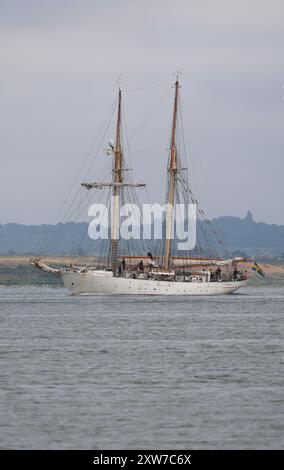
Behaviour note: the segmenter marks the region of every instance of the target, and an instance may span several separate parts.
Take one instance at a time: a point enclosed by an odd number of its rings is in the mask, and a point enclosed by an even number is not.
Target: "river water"
[[[0,448],[5,449],[186,449],[236,449],[283,448],[283,334],[284,288],[251,287],[229,296],[195,298],[110,296],[76,297],[70,295],[62,288],[34,287],[8,287],[0,289]]]

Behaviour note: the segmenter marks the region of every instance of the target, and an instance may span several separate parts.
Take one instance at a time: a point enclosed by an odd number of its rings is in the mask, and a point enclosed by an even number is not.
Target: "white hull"
[[[84,273],[69,271],[62,271],[61,274],[65,287],[73,294],[99,294],[116,295],[120,294],[129,295],[218,295],[229,294],[246,285],[248,281],[212,282],[178,282],[138,279],[130,279],[122,277],[113,277],[111,272],[89,271]]]

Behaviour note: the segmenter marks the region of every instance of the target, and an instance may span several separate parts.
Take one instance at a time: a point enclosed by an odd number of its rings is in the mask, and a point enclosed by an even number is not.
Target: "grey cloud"
[[[125,90],[172,82],[173,71],[180,68],[186,134],[194,165],[190,170],[194,186],[208,215],[230,214],[244,215],[250,207],[256,219],[284,223],[282,203],[283,195],[283,90],[284,75],[283,54],[284,35],[283,20],[284,5],[280,2],[252,1],[142,1],[30,1],[0,0],[0,157],[1,161],[0,188],[1,197],[0,222],[12,221],[39,223],[51,221],[113,100],[116,92],[115,78],[122,72]],[[171,109],[170,96],[135,141],[132,151],[136,171],[149,185],[149,191],[153,199],[158,198],[161,192],[157,187],[165,160]],[[130,135],[165,93],[164,88],[145,93],[125,93],[125,106]],[[151,165],[151,172],[144,170]]]

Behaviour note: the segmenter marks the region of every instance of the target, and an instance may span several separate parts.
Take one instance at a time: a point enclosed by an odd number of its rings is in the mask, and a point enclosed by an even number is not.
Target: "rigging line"
[[[92,202],[89,194],[87,193],[85,193],[85,196],[87,200],[85,200],[85,203],[82,208],[82,213],[85,210],[88,205],[92,204]],[[77,250],[80,248],[83,241],[87,234],[88,229],[87,227],[87,231],[84,231],[82,235],[78,245]],[[88,228],[88,222],[84,221],[87,225]],[[99,197],[98,202],[102,199],[100,198]]]
[[[62,236],[66,234],[67,226],[67,222],[65,223],[60,223],[60,225],[54,235],[53,239],[50,239],[49,243],[46,245],[46,249],[50,249],[49,250],[53,249],[56,244],[58,240],[59,236]],[[77,212],[77,208],[75,208],[74,211],[75,214]],[[72,222],[70,223],[76,224],[76,222]],[[56,225],[55,227],[57,227]]]
[[[67,219],[71,217],[71,216],[74,212],[75,211],[71,212],[74,204],[77,198],[80,193],[81,189],[81,187],[79,187],[74,196],[68,208],[62,221],[63,224]],[[113,113],[112,114],[109,120],[108,125],[102,138],[100,143],[99,148],[101,147],[103,140],[107,131],[109,127],[110,121],[112,117]],[[90,169],[94,162],[94,159],[90,167]],[[47,246],[48,247],[50,246],[50,242]],[[114,112],[114,109],[113,110]]]
[[[92,204],[91,198],[88,192],[86,193],[88,201],[87,200],[88,204]],[[82,242],[86,235],[86,233],[85,231],[80,241],[80,246]],[[107,198],[106,205],[107,205],[109,199],[110,191],[112,190],[109,190]],[[101,255],[102,254],[98,253],[98,262],[100,262]],[[88,262],[88,264],[86,264],[86,268],[90,267],[91,266]],[[102,198],[102,193],[100,197],[98,200],[98,203]],[[102,246],[102,251],[103,249],[103,242],[104,242],[103,240],[101,244]],[[95,256],[93,256],[95,263],[97,260],[95,258]]]
[[[112,118],[116,105],[117,101],[116,97],[110,109],[110,111],[107,115],[104,122],[99,131],[96,138],[90,148],[89,152],[88,152],[86,157],[81,166],[78,174],[72,186],[77,182],[83,169],[92,153],[101,134],[105,128],[105,126],[110,122],[108,121]],[[94,159],[97,156],[95,155]]]
[[[63,201],[60,208],[59,208],[51,225],[51,226],[55,225],[71,193],[74,185],[78,182],[80,175],[81,174],[91,155],[100,136],[104,129],[106,124],[110,120],[113,115],[115,107],[117,102],[117,98],[116,98],[111,107],[111,109],[98,133],[96,138],[93,143],[84,160],[80,167],[80,168]],[[50,227],[49,231],[45,239],[43,246],[44,249],[47,242],[51,233],[52,228]],[[78,193],[77,191],[76,195],[77,197]]]
[[[130,164],[130,165],[133,169],[133,161],[131,152],[130,148],[130,144],[128,134],[126,123],[126,117],[124,109],[124,105],[122,108],[123,123],[124,133],[125,131],[126,143],[127,151],[129,156]],[[127,167],[127,162],[123,162],[126,163],[126,169]]]
[[[199,209],[198,203],[196,204],[198,213],[200,217],[199,230],[200,235],[203,237],[205,244],[206,249],[209,254],[211,252],[209,240],[206,234],[206,232],[201,225],[203,221],[204,223],[204,215],[203,211]],[[177,182],[177,187],[181,186],[180,187],[181,191],[184,197],[187,193],[188,196],[186,185],[184,180],[178,179]],[[192,192],[190,191],[189,191],[190,193]]]
[[[112,105],[110,113],[107,114],[107,117],[104,122],[98,133],[96,138],[90,148],[82,164],[81,165],[77,175],[74,180],[64,200],[63,204],[64,204],[70,195],[71,191],[72,191],[73,187],[77,182],[83,169],[92,153],[99,138],[104,129],[107,122],[109,122],[109,117],[112,117],[116,104],[117,99],[115,99],[115,101]],[[59,214],[55,217],[57,218]]]
[[[50,239],[50,240],[46,246],[46,248],[50,248],[49,249],[54,247],[59,236],[63,234],[66,229],[66,223],[69,222],[65,219],[63,219],[63,222],[61,222],[59,227],[57,231],[55,233],[53,239]],[[77,198],[77,194],[75,199],[74,197],[72,204],[70,208],[70,212],[69,217],[70,218],[75,214],[76,214],[78,209],[78,205],[73,208],[74,203]],[[86,202],[85,204],[82,210],[85,209],[86,205]],[[82,188],[79,188],[79,192],[81,189]],[[81,193],[79,194],[82,194],[82,190]],[[71,211],[72,208],[72,213]]]
[[[148,243],[151,252],[153,251],[155,255],[157,255],[156,246],[154,241],[152,237],[152,215],[151,217],[150,226],[151,232],[150,239],[146,239],[144,240],[146,245],[146,247]],[[150,196],[147,187],[145,188],[144,188],[146,196],[146,200],[149,205],[150,203]],[[144,227],[143,222],[142,225],[143,235],[144,237]],[[143,218],[143,209],[142,211],[142,218]],[[144,222],[143,219],[141,221]]]
[[[79,252],[79,248],[80,249],[84,239],[86,236],[86,231],[83,231],[83,232],[79,241],[77,248],[77,252]]]
[[[109,232],[110,236],[108,240],[107,241],[108,252],[106,253],[107,257],[107,266],[110,267],[111,265],[112,250],[111,235],[111,229],[110,227],[108,234]],[[110,188],[109,187],[108,197],[107,195],[107,199],[108,201],[111,197],[112,193],[112,189]],[[112,223],[112,218],[110,222]]]
[[[186,169],[184,180],[185,180],[188,187],[190,188],[190,182],[188,168],[188,160],[187,156],[188,152],[187,151],[185,135],[183,121],[182,110],[181,101],[179,104],[180,114],[179,112],[179,117],[181,132],[181,144],[183,148],[184,154],[184,158],[182,159],[181,157],[182,165],[187,168]]]
[[[201,213],[199,221],[200,219],[199,227],[201,236],[202,235],[205,242],[206,248],[210,255],[211,254],[212,256],[212,251],[211,247],[207,233],[206,227],[205,230],[203,226],[204,222],[204,219]],[[215,243],[217,240],[215,236],[213,234],[213,238],[215,238]],[[212,240],[212,233],[211,235],[211,242]],[[216,245],[215,248],[216,250]]]
[[[111,120],[113,116],[113,112],[105,128],[104,133],[100,142],[96,150],[96,153],[97,155],[100,150],[102,145],[110,126]],[[97,175],[97,178],[100,179],[109,174],[109,162],[107,162],[99,171]],[[85,180],[86,180],[88,175],[90,172],[94,164],[95,160],[94,158],[85,174],[84,179]]]
[[[50,238],[52,234],[53,228],[57,227],[57,222],[56,224],[54,220],[54,223],[50,225],[49,231],[48,232],[42,245],[42,249],[43,251],[49,248],[52,246],[53,240]],[[72,200],[71,204],[69,206],[67,214],[70,212],[77,198],[80,191],[80,189],[79,187],[75,195]],[[67,217],[64,216],[64,217],[59,228],[59,231],[55,233],[54,237],[58,237],[59,235],[62,231],[62,229],[67,218]]]
[[[158,201],[161,202],[161,201],[165,202],[165,189],[166,191],[165,183],[165,181],[167,186],[168,169],[167,168],[168,151],[163,151],[164,156],[163,157],[163,162],[161,174],[161,178],[160,180],[161,182],[159,186],[158,195]]]
[[[224,248],[224,250],[228,251],[227,247],[223,240],[220,242],[217,237],[219,235],[213,229],[213,225],[206,217],[204,212],[201,208],[197,200],[192,192],[189,188],[185,188],[185,190],[189,192],[190,194],[191,201],[196,205],[197,209],[197,211],[200,217],[200,221],[202,221],[205,225],[209,226],[211,232],[211,236],[213,235],[214,240],[218,242],[221,247],[221,244]],[[203,229],[200,225],[200,229],[203,236],[206,236],[207,242],[208,240],[206,233],[207,233],[205,229]],[[180,183],[185,183],[185,181],[180,180]],[[208,246],[206,247],[211,251]]]
[[[165,93],[160,101],[155,106],[152,110],[142,122],[138,127],[135,132],[131,135],[129,141],[130,145],[132,145],[132,143],[131,143],[133,140],[141,130],[146,123],[152,116],[157,110],[169,95],[171,93],[171,89]]]
[[[186,157],[186,164],[187,162],[187,155],[189,155],[189,162],[191,165],[193,172],[191,173],[192,175],[192,180],[194,180],[194,183],[196,187],[198,194],[200,193],[200,192],[195,175],[196,172],[194,163],[193,158],[191,154],[191,151],[188,152],[186,143],[184,127],[183,111],[182,107],[181,102],[181,100],[179,104],[180,113],[181,129],[183,144],[184,149]]]
[[[110,125],[115,109],[117,101],[117,98],[113,107],[112,112],[109,116],[109,118],[106,125],[103,129],[104,129],[104,132],[102,137],[96,150],[96,155],[97,155],[101,148],[102,144],[109,129]],[[93,166],[95,159],[94,157],[85,175],[85,179],[91,170]]]
[[[81,247],[81,245],[88,232],[88,229],[89,225],[87,222],[87,231],[84,231],[82,235],[81,239],[79,243],[79,247]],[[92,203],[90,196],[88,192],[84,193],[86,194],[87,204],[90,206]],[[85,206],[86,208],[86,205]]]
[[[160,88],[172,88],[172,84],[162,84],[164,85],[159,85],[148,87],[143,88],[129,89],[122,89],[123,92],[126,93],[130,92],[145,91]]]
[[[70,204],[69,205],[61,222],[62,224],[66,222],[69,219],[71,210],[73,210],[73,207],[76,201],[78,196],[80,195],[81,189],[80,187],[79,187],[76,192],[72,199]]]
[[[100,264],[102,260],[106,253],[104,252],[108,251],[105,249],[105,245],[107,247],[109,242],[111,242],[107,239],[101,239],[101,249],[97,256],[98,264]],[[110,187],[107,193],[107,197],[106,199],[105,206],[108,208],[110,205],[110,200],[112,192]]]
[[[132,201],[139,207],[140,213],[140,239],[138,239],[137,244],[136,244],[139,249],[143,251],[149,251],[148,249],[149,247],[146,240],[144,240],[143,235],[141,232],[141,214],[143,218],[143,211],[141,211],[141,205],[138,196],[134,190],[133,194],[130,193],[130,189],[127,190],[127,191],[130,202],[132,202]],[[142,238],[141,236],[142,234]]]
[[[184,184],[184,190],[188,192],[189,192],[192,202],[197,205],[197,209],[202,221],[205,221],[205,217],[206,217],[204,212],[200,206],[194,194],[190,188],[189,181],[184,178],[183,179],[179,181]],[[184,127],[183,122],[182,111],[181,102],[180,104],[180,117],[181,125],[182,135],[184,150],[186,153],[186,145],[184,133]],[[206,236],[206,241],[207,247],[206,247],[210,252],[210,248],[208,245],[208,239]],[[192,166],[193,166],[193,163],[192,158],[190,158]],[[202,228],[201,229],[202,235],[204,235]],[[226,248],[224,242],[223,244],[226,250]]]
[[[75,213],[75,218],[74,222],[75,224],[74,237],[73,244],[73,248],[74,256],[77,248],[77,252],[79,255],[79,247],[76,247],[76,243],[78,238],[79,238],[79,221],[80,213],[82,198],[82,192],[80,192],[79,197],[79,201],[78,206],[76,212],[77,212],[77,216]]]

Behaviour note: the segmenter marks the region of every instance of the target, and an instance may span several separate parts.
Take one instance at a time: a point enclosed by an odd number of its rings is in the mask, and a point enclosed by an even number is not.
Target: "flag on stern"
[[[260,275],[264,277],[265,277],[264,271],[262,269],[259,265],[255,262],[252,267],[252,270],[256,272]]]

